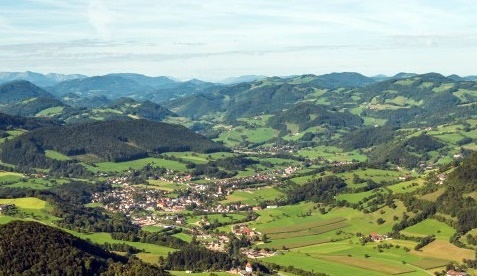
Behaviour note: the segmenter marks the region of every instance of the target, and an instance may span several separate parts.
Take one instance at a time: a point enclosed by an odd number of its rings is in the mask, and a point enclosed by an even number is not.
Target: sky
[[[228,77],[248,75],[282,76],[304,74],[324,74],[334,72],[358,72],[368,76],[381,74],[392,75],[401,72],[455,74],[463,76],[477,74],[477,0],[441,1],[437,0],[176,0],[16,0],[12,1],[0,1],[0,72],[16,72],[31,71],[43,73],[83,74],[92,76],[121,72],[139,73],[151,76],[169,76],[184,80],[194,78],[216,82]]]

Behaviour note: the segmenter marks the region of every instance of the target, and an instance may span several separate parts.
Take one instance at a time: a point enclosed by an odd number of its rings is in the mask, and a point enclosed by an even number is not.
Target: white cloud
[[[109,9],[104,3],[104,1],[94,0],[90,2],[88,9],[88,15],[90,24],[93,26],[103,40],[111,40],[113,37],[112,31],[109,26],[115,21],[116,14]]]
[[[0,37],[9,37],[0,41],[0,63],[4,69],[23,67],[27,70],[44,66],[59,72],[75,69],[77,73],[96,74],[111,71],[135,71],[141,73],[174,75],[179,77],[222,74],[219,78],[245,73],[261,73],[283,75],[289,70],[292,74],[300,73],[327,73],[319,70],[338,71],[375,68],[376,73],[389,72],[391,66],[395,71],[406,71],[398,66],[421,68],[428,65],[430,72],[438,65],[452,67],[450,63],[440,65],[430,59],[434,55],[438,62],[444,53],[453,56],[452,50],[467,54],[469,61],[477,54],[477,0],[440,1],[422,0],[411,1],[349,0],[318,1],[314,0],[171,0],[114,0],[26,0],[28,5],[15,1],[0,6]],[[474,68],[465,59],[459,68],[475,75]],[[405,54],[408,59],[395,57],[399,53]]]

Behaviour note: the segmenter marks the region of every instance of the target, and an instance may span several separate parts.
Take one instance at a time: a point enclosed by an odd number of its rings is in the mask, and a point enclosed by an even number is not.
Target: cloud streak
[[[301,67],[304,73],[326,73],[330,70],[347,69],[363,69],[362,73],[374,74],[392,71],[421,70],[425,61],[429,71],[436,71],[443,58],[461,62],[458,66],[451,61],[446,64],[451,71],[457,69],[466,74],[476,74],[470,60],[477,59],[477,23],[474,18],[477,11],[477,1],[463,0],[453,2],[424,0],[408,1],[384,1],[380,0],[358,1],[347,0],[325,1],[299,0],[295,1],[253,0],[234,1],[230,0],[176,0],[172,1],[120,0],[113,1],[97,0],[27,0],[28,5],[15,0],[3,5],[0,10],[0,37],[9,37],[0,41],[0,62],[3,71],[41,69],[62,72],[76,68],[76,73],[95,74],[134,69],[141,73],[172,75],[173,71],[180,77],[210,74],[209,79],[237,75],[247,69],[273,74],[282,74],[287,70],[294,74]],[[396,54],[411,56],[405,63],[396,58]],[[467,54],[467,61],[461,58],[461,54]],[[74,68],[67,63],[75,63]]]

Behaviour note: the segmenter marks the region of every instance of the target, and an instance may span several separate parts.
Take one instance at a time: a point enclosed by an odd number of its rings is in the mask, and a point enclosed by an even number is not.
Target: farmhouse
[[[370,241],[379,242],[387,239],[388,237],[387,235],[383,235],[376,233],[374,233],[374,232],[370,234],[369,237],[372,240]]]
[[[252,229],[251,229],[245,225],[240,225],[237,229],[233,229],[233,233],[238,236],[245,235],[246,237],[251,238],[255,237],[258,234]]]

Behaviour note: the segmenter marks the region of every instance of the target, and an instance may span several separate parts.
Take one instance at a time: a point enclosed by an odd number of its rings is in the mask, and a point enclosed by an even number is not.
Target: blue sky
[[[477,0],[438,1],[408,0],[327,0],[157,0],[16,0],[0,2],[0,71],[26,71],[68,73],[80,73],[88,75],[99,75],[114,72],[132,72],[155,76],[164,75],[185,79],[196,78],[216,81],[232,76],[255,74],[274,76],[301,74],[321,74],[333,72],[354,71],[367,75],[385,74],[390,75],[400,72],[438,72],[444,74],[477,75]]]

